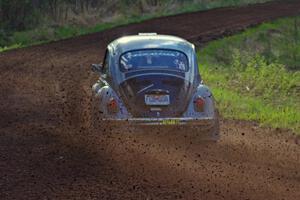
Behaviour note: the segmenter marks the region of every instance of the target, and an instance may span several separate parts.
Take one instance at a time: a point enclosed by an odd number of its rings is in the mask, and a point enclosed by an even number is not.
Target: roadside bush
[[[294,24],[298,25],[298,17],[279,20],[262,25],[248,30],[240,34],[209,43],[207,46],[199,50],[199,60],[200,70],[204,79],[212,88],[220,109],[222,116],[226,118],[253,120],[260,122],[262,124],[280,128],[289,128],[300,134],[300,71],[298,59],[300,56],[300,52],[297,46],[300,36]]]
[[[268,63],[266,59],[262,56],[257,54],[249,60],[248,58],[244,59],[241,54],[235,53],[231,71],[233,71],[232,78],[232,85],[236,88],[240,88],[240,92],[245,91],[257,96],[262,96],[266,98],[275,99],[279,97],[281,98],[289,96],[297,96],[300,88],[300,72],[288,72],[284,65],[275,62],[273,63]],[[248,60],[246,64],[242,64],[242,60]]]

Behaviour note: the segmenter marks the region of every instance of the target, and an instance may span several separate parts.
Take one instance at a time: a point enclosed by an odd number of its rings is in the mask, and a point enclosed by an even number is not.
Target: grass
[[[272,0],[227,0],[229,1],[219,0],[212,1],[210,0],[195,0],[191,1],[186,1],[179,3],[174,3],[174,1],[166,1],[159,3],[159,7],[153,11],[146,13],[146,14],[139,10],[139,4],[136,3],[128,9],[128,5],[123,5],[120,11],[124,15],[121,15],[110,22],[106,23],[102,23],[95,26],[90,27],[82,26],[71,26],[69,25],[57,27],[52,27],[44,25],[31,30],[16,32],[8,34],[4,32],[0,32],[0,53],[8,50],[30,46],[73,37],[76,36],[103,31],[117,26],[124,25],[141,22],[149,19],[163,16],[167,16],[176,14],[210,9],[214,8],[232,6],[239,6],[256,3],[261,3],[266,2]]]
[[[284,106],[278,107],[267,103],[262,99],[240,94],[238,92],[227,89],[215,88],[213,91],[215,96],[218,101],[219,108],[221,111],[223,117],[227,119],[235,119],[248,120],[260,122],[261,125],[274,127],[275,128],[282,128],[291,129],[299,133],[299,126],[300,112],[291,106]]]
[[[292,129],[295,133],[300,133],[300,63],[298,58],[300,58],[300,51],[299,46],[300,36],[298,29],[300,17],[294,17],[277,20],[270,23],[266,23],[255,28],[252,28],[243,33],[210,43],[205,47],[199,50],[199,61],[202,74],[208,84],[212,87],[223,117],[233,119],[253,120],[265,125],[277,128],[285,128]]]

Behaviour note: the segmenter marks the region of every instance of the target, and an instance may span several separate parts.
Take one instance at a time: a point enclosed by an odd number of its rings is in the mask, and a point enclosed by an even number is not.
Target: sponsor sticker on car
[[[164,125],[175,125],[180,124],[180,120],[174,119],[165,119],[167,120],[163,120],[162,123]]]

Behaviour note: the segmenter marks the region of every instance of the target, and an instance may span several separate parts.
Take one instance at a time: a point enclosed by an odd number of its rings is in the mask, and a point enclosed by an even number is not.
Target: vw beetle
[[[109,44],[106,50],[103,64],[92,64],[92,71],[99,74],[99,79],[92,87],[92,115],[95,126],[99,126],[99,120],[101,123],[114,122],[114,126],[123,126],[124,123],[134,126],[150,126],[173,127],[184,127],[183,131],[187,132],[198,133],[205,139],[216,141],[220,138],[219,129],[219,118],[214,99],[212,93],[208,87],[204,85],[200,75],[194,45],[187,41],[178,37],[165,35],[160,35],[153,33],[138,34],[140,35],[127,36],[117,39]]]

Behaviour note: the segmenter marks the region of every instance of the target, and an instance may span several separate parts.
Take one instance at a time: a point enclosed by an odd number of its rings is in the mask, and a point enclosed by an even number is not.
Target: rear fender
[[[215,116],[215,105],[214,98],[211,91],[210,90],[206,85],[200,84],[197,88],[195,93],[191,99],[186,112],[185,112],[183,116],[186,117],[190,117],[202,119],[200,118],[214,118]],[[195,111],[194,106],[194,100],[197,96],[201,96],[205,101],[205,105],[204,110],[203,112],[199,112]]]
[[[107,86],[101,86],[100,83],[96,83],[93,87],[94,94],[94,98],[96,98],[96,102],[99,106],[99,111],[103,114],[105,118],[116,119],[127,119],[131,117],[124,104],[120,98],[116,94],[112,88],[106,85]],[[111,98],[113,98],[117,101],[119,108],[119,112],[117,113],[109,113],[108,108],[107,106]]]

